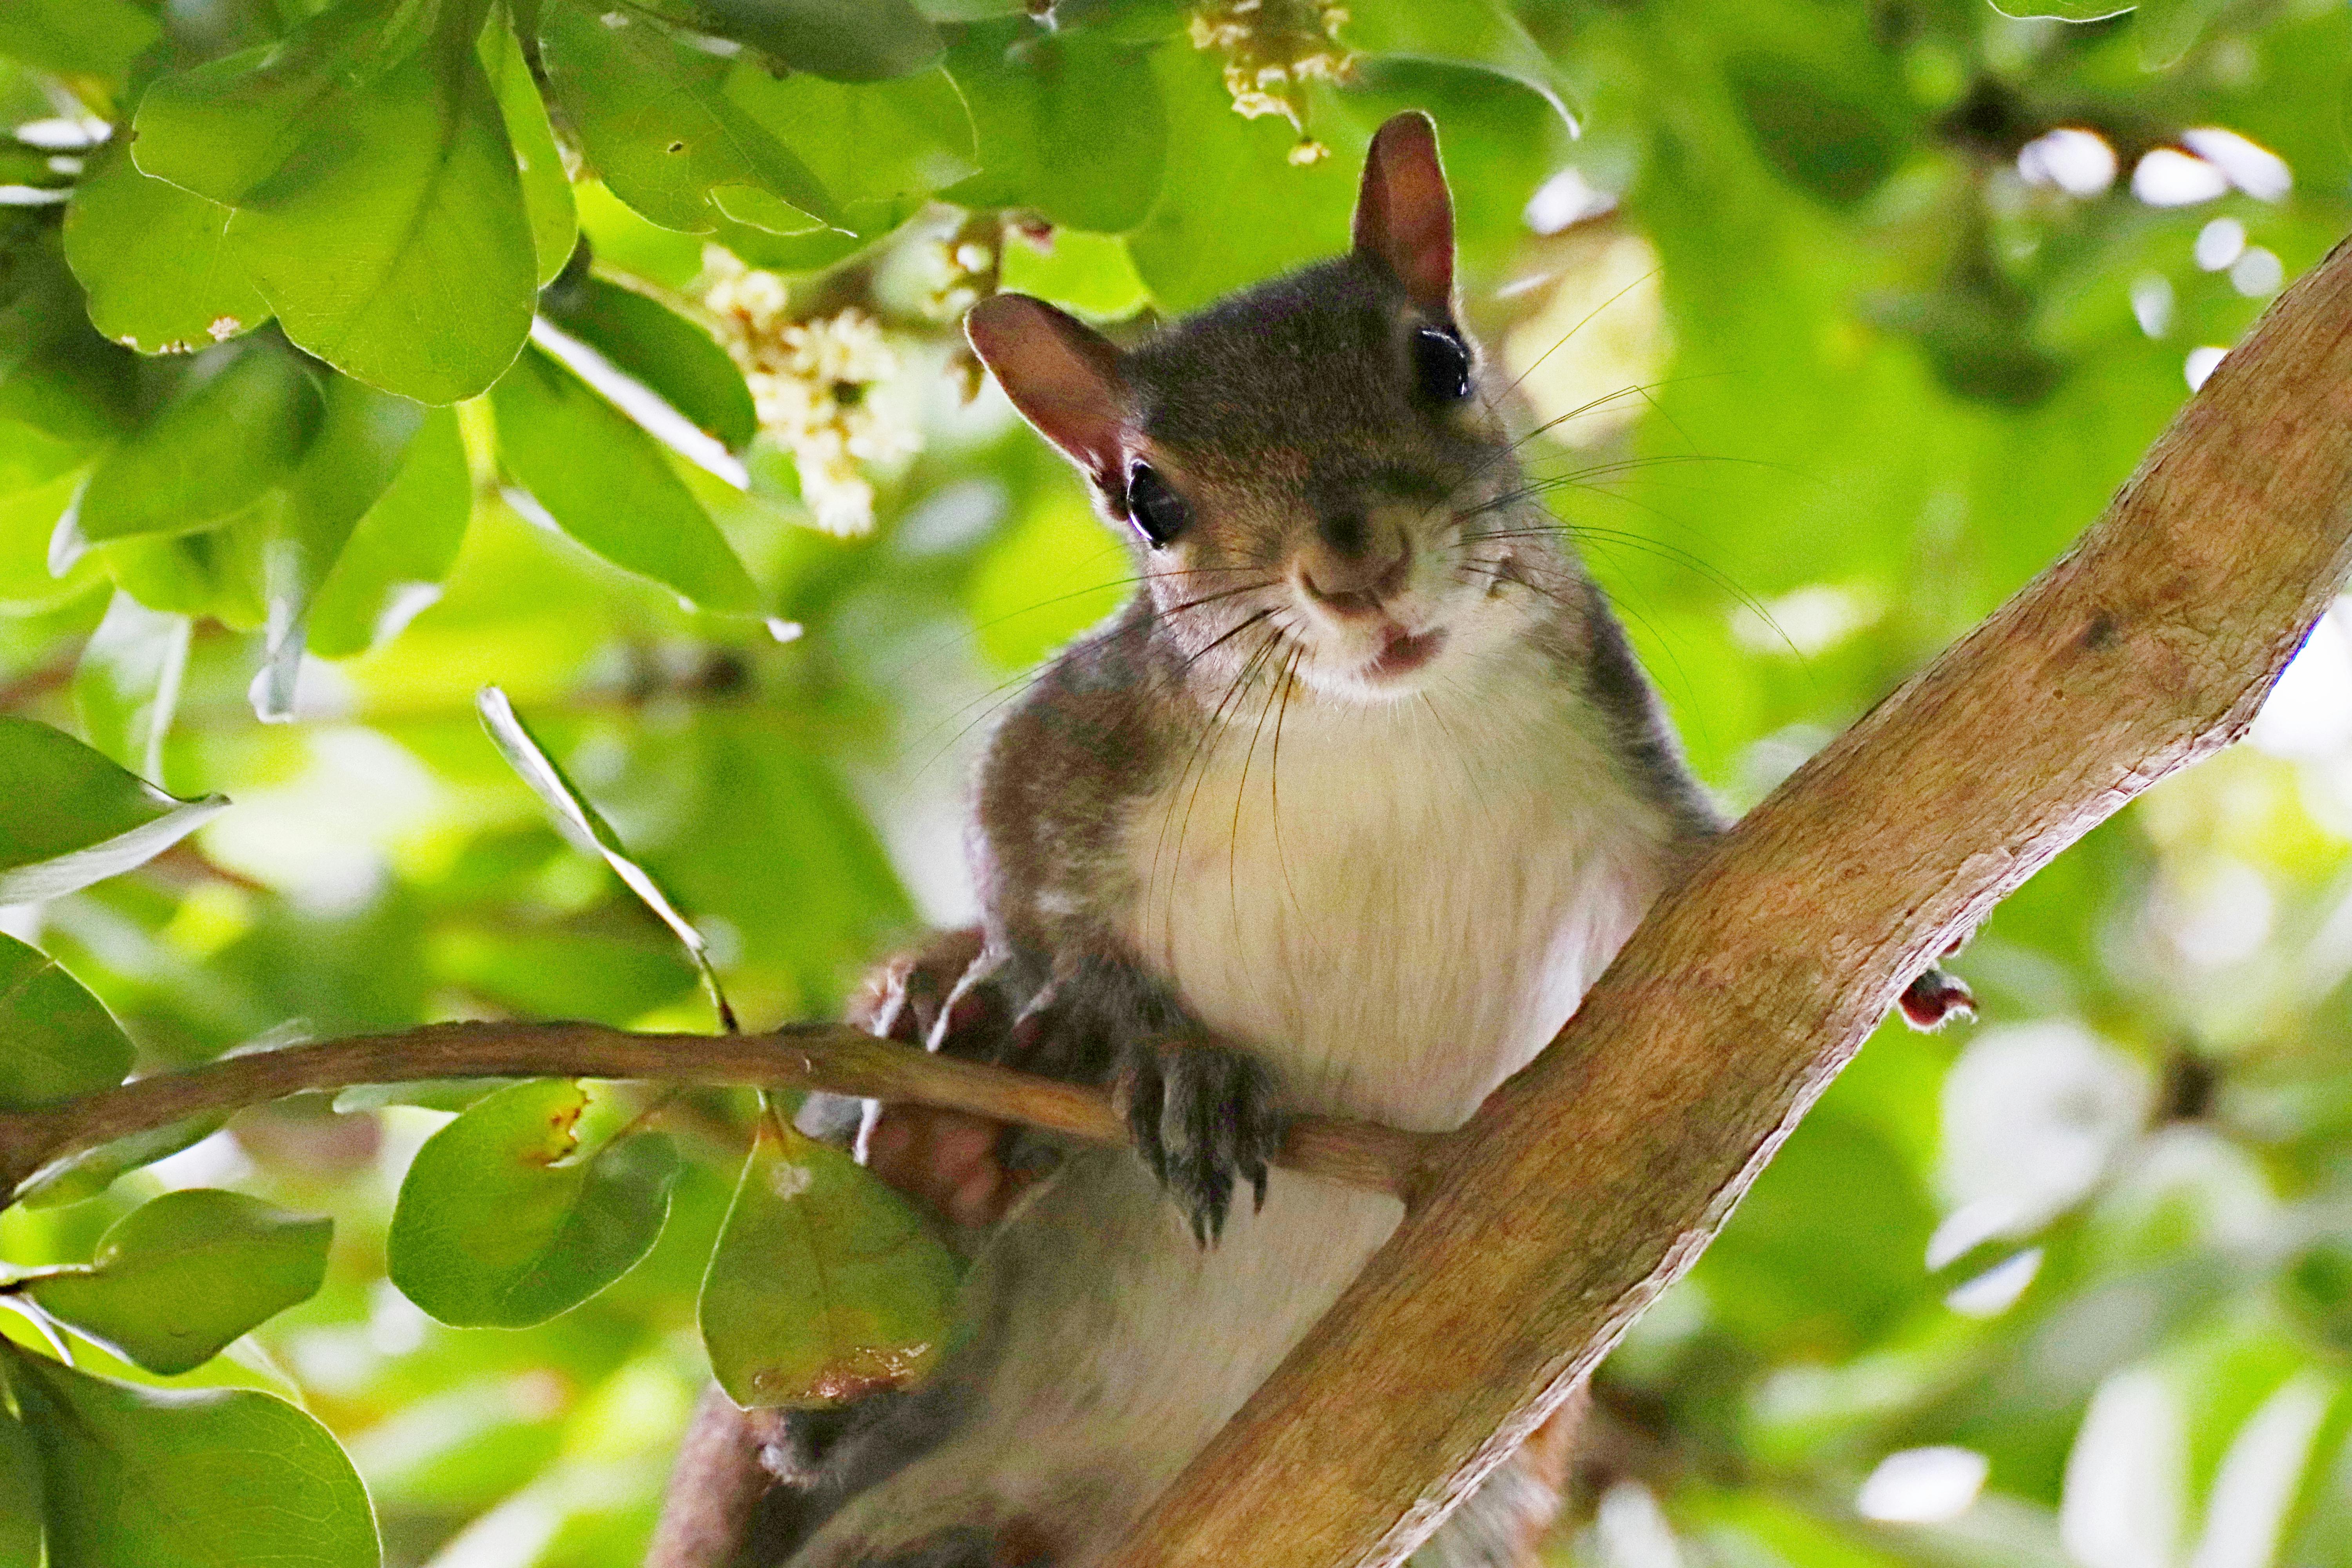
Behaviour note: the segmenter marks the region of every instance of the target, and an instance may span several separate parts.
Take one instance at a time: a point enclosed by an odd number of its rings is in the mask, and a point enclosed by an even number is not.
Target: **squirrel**
[[[1396,1199],[1269,1167],[1288,1113],[1341,1114],[1423,1131],[1454,1128],[1553,1037],[1683,860],[1723,827],[1607,603],[1528,483],[1500,405],[1508,388],[1456,315],[1452,202],[1431,121],[1407,112],[1381,126],[1367,153],[1349,254],[1234,294],[1126,351],[1047,303],[1003,293],[970,311],[966,335],[1020,414],[1079,468],[1105,521],[1134,539],[1142,581],[1126,607],[1056,657],[997,729],[982,770],[973,849],[985,922],[978,942],[950,938],[879,1012],[884,1033],[916,1017],[945,1047],[1115,1089],[1136,1148],[1077,1152],[1025,1188],[982,1246],[964,1288],[968,1334],[930,1385],[799,1420],[790,1568],[1085,1568],[1116,1549],[1150,1503],[1328,1308],[1402,1217]],[[1499,1468],[1438,1531],[1415,1563],[1479,1568],[1517,1563],[1557,1505],[1560,1443]],[[1930,969],[1904,998],[1916,1024],[1967,1006],[1965,988]],[[948,1183],[984,1213],[996,1168],[960,1134]]]

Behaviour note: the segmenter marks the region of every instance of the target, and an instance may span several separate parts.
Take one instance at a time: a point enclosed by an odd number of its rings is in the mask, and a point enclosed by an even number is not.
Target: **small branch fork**
[[[722,1037],[632,1033],[581,1023],[457,1022],[230,1057],[185,1071],[157,1075],[39,1110],[0,1113],[0,1192],[12,1190],[46,1165],[105,1142],[207,1112],[226,1111],[292,1095],[362,1084],[473,1077],[577,1077],[815,1090],[950,1109],[1102,1143],[1127,1143],[1126,1125],[1105,1094],[1061,1081],[937,1055],[835,1024],[795,1026],[761,1035]],[[1430,1140],[1368,1123],[1304,1117],[1293,1125],[1279,1163],[1339,1181],[1410,1196]]]

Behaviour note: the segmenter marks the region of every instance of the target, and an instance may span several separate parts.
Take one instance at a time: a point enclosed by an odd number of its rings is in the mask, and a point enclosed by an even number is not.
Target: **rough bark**
[[[1688,1267],[1790,1131],[1915,974],[2035,869],[2147,785],[2236,738],[2352,566],[2352,248],[2342,247],[2279,300],[2181,413],[2105,512],[2070,552],[1752,811],[1662,900],[1549,1049],[1433,1152],[1423,1200],[1342,1300],[1161,1500],[1115,1568],[1327,1568],[1395,1563],[1594,1366],[1640,1310]]]
[[[740,1410],[715,1383],[706,1385],[681,1444],[657,1525],[644,1562],[644,1568],[723,1568],[736,1558],[749,1533],[757,1510],[775,1478],[761,1464],[760,1448],[773,1438],[774,1413]]]

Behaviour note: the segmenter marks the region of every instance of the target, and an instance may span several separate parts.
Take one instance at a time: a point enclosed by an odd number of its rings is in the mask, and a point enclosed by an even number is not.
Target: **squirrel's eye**
[[[1423,399],[1439,403],[1460,401],[1471,392],[1470,357],[1467,346],[1457,334],[1449,330],[1425,326],[1415,329],[1410,341],[1416,386]]]
[[[1139,461],[1131,466],[1128,476],[1127,508],[1131,521],[1147,543],[1154,549],[1164,549],[1181,533],[1191,521],[1191,510],[1185,501],[1148,465]]]

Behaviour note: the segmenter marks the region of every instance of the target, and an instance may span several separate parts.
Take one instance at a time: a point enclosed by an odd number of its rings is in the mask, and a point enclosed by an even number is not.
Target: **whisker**
[[[948,754],[968,735],[1022,693],[1008,688],[1024,688],[1043,677],[1050,664],[1021,672],[968,700],[914,739],[910,745],[919,745],[981,703],[988,705],[914,770],[909,778],[918,778]],[[1105,641],[1145,633],[1183,613],[1272,585],[1267,581],[1228,588],[1141,616],[1129,624],[1114,627],[1102,635]],[[1222,637],[1186,660],[1184,668],[1225,639]],[[1255,619],[1274,613],[1269,609]],[[1251,624],[1246,621],[1234,633]]]
[[[1455,510],[1456,521],[1512,507],[1563,488],[1584,488],[1601,494],[1615,494],[1591,482],[1596,479],[1617,477],[1653,468],[1699,462],[1745,463],[1753,466],[1779,468],[1802,478],[1801,472],[1763,460],[1717,457],[1703,454],[1654,454],[1589,465],[1558,474],[1536,474],[1515,488]],[[1466,488],[1498,462],[1515,453],[1528,441],[1567,421],[1624,395],[1639,395],[1649,400],[1647,387],[1636,386],[1608,394],[1539,425],[1489,456],[1456,489]],[[1425,520],[1442,501],[1424,508],[1422,517]],[[1651,384],[1663,386],[1672,382]]]
[[[951,752],[974,729],[993,716],[1000,709],[1022,694],[1020,689],[1033,685],[1046,673],[1046,665],[1020,672],[962,704],[916,738],[912,745],[919,745],[936,732],[959,719],[977,705],[987,704],[982,712],[965,723],[912,772],[908,783],[919,778]]]
[[[1137,587],[1154,581],[1200,575],[1223,575],[1259,570],[1253,567],[1170,568],[1114,579],[1049,596],[968,626],[960,626],[879,673],[879,679],[897,681],[921,664],[965,643],[970,637],[1046,608],[1113,589]]]
[[[1275,615],[1279,606],[1270,606],[1246,618],[1185,658],[1178,669],[1180,674],[1186,672],[1201,658],[1247,629]]]
[[[1760,598],[1700,556],[1682,547],[1632,531],[1555,520],[1552,523],[1518,529],[1481,531],[1461,536],[1463,544],[1516,538],[1552,538],[1564,534],[1580,542],[1604,542],[1622,545],[1686,569],[1733,598],[1735,602],[1770,626],[1784,642],[1789,641]],[[1790,642],[1791,653],[1802,654]]]
[[[1719,373],[1706,373],[1699,375],[1667,378],[1652,383],[1629,384],[1591,399],[1582,405],[1543,421],[1512,440],[1497,457],[1515,451],[1535,438],[1570,421],[1593,412],[1622,398],[1637,396],[1664,416],[1649,394],[1654,390],[1690,380],[1704,379]],[[1682,435],[1680,428],[1669,418],[1667,423]]]
[[[1209,716],[1202,736],[1177,784],[1180,790],[1188,777],[1193,785],[1178,829],[1170,884],[1165,927],[1171,943],[1174,922],[1173,910],[1178,880],[1182,875],[1182,853],[1192,818],[1207,777],[1206,763],[1213,759],[1216,747],[1222,743],[1223,718],[1228,708],[1250,679],[1266,652],[1282,640],[1279,631],[1271,632],[1246,658]],[[1159,854],[1156,847],[1152,880],[1156,882]],[[1161,837],[1164,843],[1167,825],[1163,821]],[[1258,618],[1272,616],[1270,608]]]
[[[1251,665],[1246,660],[1205,724],[1178,777],[1176,787],[1181,790],[1217,736],[1217,723],[1226,703],[1248,674]],[[1234,637],[1276,615],[1276,606],[1269,606],[1238,624],[1185,659],[1175,674],[1180,679],[1198,660]],[[1169,822],[1163,818],[1154,849],[1153,863],[1146,883],[1146,899],[1159,882],[1158,870],[1166,847]],[[1171,873],[1169,901],[1170,929],[1171,934],[1175,877],[1181,876],[1181,858],[1182,840],[1180,834],[1177,847],[1179,861]],[[1190,808],[1188,804],[1186,819],[1189,824]]]
[[[1633,290],[1658,278],[1663,272],[1663,266],[1654,268],[1629,283],[1591,310],[1524,370],[1504,389],[1504,397],[1515,392],[1534,371],[1600,314]]]
[[[1658,454],[1591,465],[1562,473],[1537,475],[1517,489],[1504,491],[1460,510],[1456,516],[1466,517],[1499,510],[1568,487],[1591,489],[1599,494],[1615,495],[1592,482],[1598,479],[1618,478],[1653,468],[1699,463],[1721,463],[1776,468],[1785,472],[1796,471],[1765,460],[1689,454]]]
[[[1252,734],[1237,784],[1228,841],[1228,887],[1231,930],[1237,946],[1244,941],[1238,900],[1238,842],[1248,779],[1256,746],[1263,736],[1265,722],[1283,689],[1280,676],[1271,687]],[[1255,967],[1248,969],[1254,991],[1257,989]],[[1278,630],[1271,641],[1278,642],[1281,635]]]
[[[1729,372],[1702,372],[1628,385],[1597,397],[1580,406],[1543,423],[1511,443],[1513,449],[1564,422],[1585,415],[1623,397],[1639,396],[1671,428],[1687,442],[1691,437],[1650,394],[1660,389],[1689,382],[1724,378]]]
[[[1448,752],[1454,758],[1463,779],[1465,793],[1475,802],[1491,837],[1504,832],[1495,815],[1495,806],[1488,792],[1480,790],[1470,762],[1473,753],[1463,742],[1426,689],[1417,693],[1422,703],[1446,740]],[[1451,690],[1462,689],[1449,676],[1441,677]]]
[[[1288,870],[1281,838],[1279,798],[1279,766],[1282,734],[1296,671],[1306,652],[1306,646],[1301,642],[1296,646],[1282,677],[1280,686],[1280,705],[1277,710],[1270,763],[1270,803],[1272,835],[1277,862],[1294,912],[1304,912]]]
[[[1648,634],[1673,668],[1675,683],[1687,700],[1697,691],[1671,639],[1659,626],[1635,606],[1612,595],[1608,599],[1612,607],[1621,611]],[[1463,563],[1461,569],[1480,573],[1483,580],[1507,582],[1521,586],[1571,614],[1581,614],[1585,606],[1553,589],[1507,572],[1496,564],[1475,560]]]
[[[1181,614],[1272,585],[1270,580],[1224,589],[1138,616],[1132,623],[1109,629],[1101,635],[1106,641],[1146,632]],[[1024,671],[977,697],[939,722],[942,724],[951,721],[975,703],[982,701],[1009,686],[1036,678],[1045,667]]]

